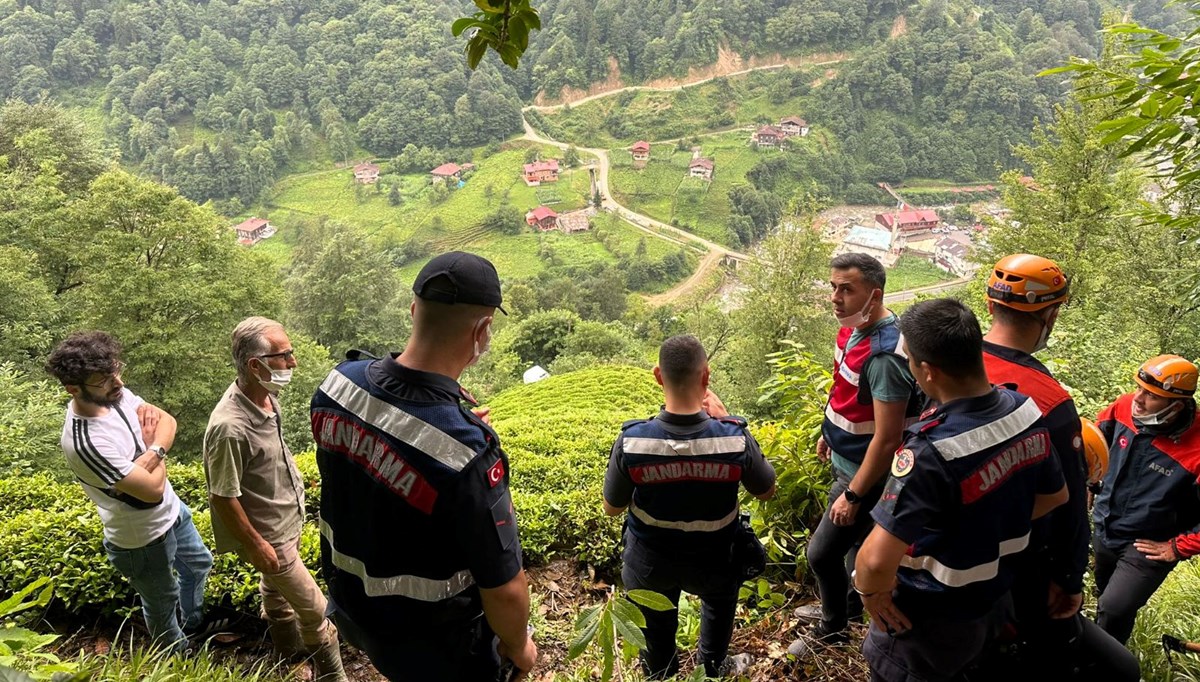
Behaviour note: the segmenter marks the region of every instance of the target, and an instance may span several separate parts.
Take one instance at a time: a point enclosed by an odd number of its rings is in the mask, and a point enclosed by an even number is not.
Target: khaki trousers
[[[280,564],[280,572],[261,575],[260,589],[263,617],[269,621],[280,622],[297,621],[304,644],[310,649],[324,644],[327,637],[326,598],[298,555],[299,541],[299,536],[274,548]]]

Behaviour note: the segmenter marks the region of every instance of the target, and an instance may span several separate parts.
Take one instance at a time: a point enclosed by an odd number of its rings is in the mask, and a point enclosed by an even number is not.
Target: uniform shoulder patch
[[[741,427],[747,427],[748,423],[746,419],[742,417],[730,415],[730,416],[718,418],[720,422],[734,424]]]
[[[913,471],[915,463],[915,454],[913,450],[909,448],[901,448],[894,456],[891,468],[891,475],[897,478],[903,478]]]
[[[459,389],[459,393],[461,398],[466,401],[473,406],[477,406],[479,403],[471,393],[464,387],[460,386]]]
[[[635,419],[626,421],[620,426],[622,431],[639,424],[643,424],[652,420],[650,419]]]

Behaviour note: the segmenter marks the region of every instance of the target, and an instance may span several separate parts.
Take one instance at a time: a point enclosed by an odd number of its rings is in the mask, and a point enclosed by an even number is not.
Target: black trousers
[[[1044,676],[1058,680],[1083,679],[1102,679],[1114,682],[1137,682],[1140,678],[1140,666],[1135,655],[1097,625],[1079,614],[1067,619],[1051,619],[1046,611],[1051,579],[1047,569],[1050,563],[1047,553],[1031,549],[1013,558],[1018,576],[1012,589],[1016,618],[1014,640],[992,650],[987,663],[970,680],[1006,680]]]
[[[1123,645],[1127,642],[1135,624],[1137,613],[1147,602],[1178,563],[1149,560],[1130,543],[1118,549],[1108,549],[1097,539],[1094,543],[1096,584],[1099,594],[1097,609],[1097,624]]]
[[[494,682],[499,677],[500,661],[496,648],[498,641],[482,613],[475,619],[454,627],[444,625],[382,631],[361,627],[340,611],[330,598],[326,612],[336,626],[342,639],[366,653],[377,670],[391,682]]]
[[[807,562],[815,577],[823,611],[822,622],[827,631],[839,631],[846,628],[851,613],[862,614],[862,602],[851,587],[849,575],[853,568],[858,548],[874,525],[870,513],[884,490],[881,484],[863,494],[853,525],[837,527],[830,518],[829,511],[835,501],[843,496],[851,480],[839,472],[829,492],[828,503],[817,528],[809,539],[806,549]]]
[[[699,653],[707,675],[714,677],[727,654],[732,632],[738,592],[741,582],[733,570],[729,549],[709,555],[699,555],[657,551],[626,531],[622,574],[625,590],[642,589],[660,593],[677,605],[682,590],[699,597],[702,602]],[[658,611],[641,607],[647,624],[644,630],[648,644],[642,658],[646,674],[653,679],[664,679],[678,673],[679,664],[675,640],[678,623],[678,610]]]

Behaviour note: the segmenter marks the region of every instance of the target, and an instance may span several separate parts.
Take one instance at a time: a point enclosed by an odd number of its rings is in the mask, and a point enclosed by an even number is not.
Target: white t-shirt
[[[179,515],[180,500],[174,492],[169,481],[165,481],[162,501],[152,506],[116,490],[113,486],[133,470],[135,458],[146,451],[136,410],[145,401],[125,388],[120,403],[98,417],[81,417],[73,411],[73,401],[68,404],[61,442],[68,464],[89,497],[97,506],[104,528],[105,539],[116,547],[131,549],[143,547],[169,531]]]

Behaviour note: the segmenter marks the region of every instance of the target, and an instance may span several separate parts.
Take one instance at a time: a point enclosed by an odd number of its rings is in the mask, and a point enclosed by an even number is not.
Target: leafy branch
[[[629,590],[627,599],[613,589],[606,601],[582,610],[575,623],[575,638],[568,649],[568,659],[574,659],[580,656],[594,640],[598,643],[602,660],[601,682],[611,682],[615,671],[619,672],[622,666],[627,666],[638,652],[646,648],[645,636],[642,630],[646,625],[645,617],[636,604],[658,611],[666,611],[676,608],[664,595],[648,590]]]
[[[530,6],[530,0],[473,0],[479,10],[471,16],[458,19],[452,25],[452,34],[456,37],[468,32],[469,38],[465,49],[469,68],[475,69],[489,47],[499,54],[502,61],[511,68],[516,69],[520,58],[528,47],[530,30],[541,30],[541,21],[537,10]]]

